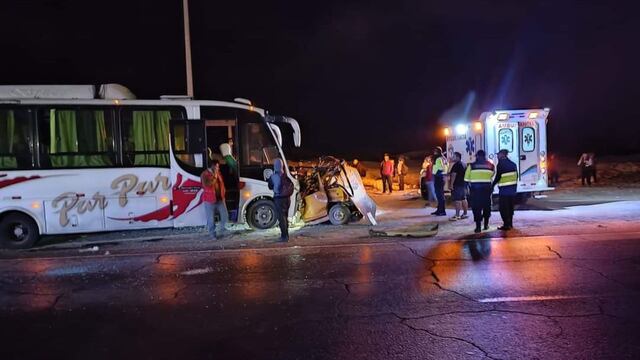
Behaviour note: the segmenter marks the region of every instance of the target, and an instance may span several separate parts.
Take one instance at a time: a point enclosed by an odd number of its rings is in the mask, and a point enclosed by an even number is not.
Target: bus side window
[[[32,139],[31,131],[32,121],[32,110],[23,108],[0,108],[0,170],[12,170],[29,169],[33,168]]]
[[[38,114],[40,149],[40,166],[44,168],[71,168],[88,167],[97,168],[114,166],[115,159],[112,112],[108,109],[95,107],[77,108],[70,108],[60,107],[58,108],[49,108],[40,110]]]
[[[123,152],[123,166],[148,166],[169,167],[169,121],[172,117],[176,119],[185,117],[183,111],[179,110],[174,107],[166,108],[155,107],[151,108],[123,108],[120,113],[121,119],[121,133]]]

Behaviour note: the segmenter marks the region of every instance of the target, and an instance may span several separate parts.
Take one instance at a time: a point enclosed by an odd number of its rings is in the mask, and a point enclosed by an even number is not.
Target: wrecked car
[[[301,200],[299,212],[302,220],[307,224],[316,224],[328,221],[335,225],[342,225],[352,222],[356,222],[364,218],[371,224],[375,226],[376,204],[366,192],[363,182],[356,168],[349,166],[343,161],[330,156],[320,158],[316,165],[299,169],[297,173],[301,188]]]

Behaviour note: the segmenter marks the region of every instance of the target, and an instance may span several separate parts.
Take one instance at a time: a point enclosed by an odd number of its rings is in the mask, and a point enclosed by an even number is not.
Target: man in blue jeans
[[[214,239],[218,239],[226,235],[225,225],[228,221],[228,213],[225,202],[225,188],[223,179],[220,173],[219,164],[218,160],[209,160],[209,167],[203,171],[201,175],[201,182],[204,192],[202,197],[206,213],[207,221],[207,229],[209,233]],[[216,211],[220,217],[220,231],[216,233],[215,217]]]

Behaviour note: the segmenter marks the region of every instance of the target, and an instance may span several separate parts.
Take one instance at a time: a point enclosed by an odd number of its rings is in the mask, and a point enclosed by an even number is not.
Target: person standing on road
[[[432,202],[436,200],[432,169],[432,156],[426,156],[423,162],[422,168],[420,172],[421,178],[421,190],[424,199],[426,192],[426,198],[427,202],[424,207],[429,207]]]
[[[592,161],[588,154],[587,153],[583,153],[580,158],[577,164],[580,167],[581,171],[581,180],[582,186],[584,186],[586,180],[587,185],[591,187],[591,177],[592,165]]]
[[[209,167],[203,171],[201,175],[201,182],[204,192],[202,197],[205,208],[207,220],[207,231],[216,239],[226,236],[226,231],[225,227],[228,220],[228,213],[225,202],[225,189],[223,177],[220,172],[219,163],[217,160],[209,160]],[[222,229],[216,234],[215,217],[216,211],[220,218],[219,228]]]
[[[465,181],[469,184],[471,205],[476,226],[474,232],[477,233],[481,232],[481,223],[484,219],[484,230],[489,230],[489,219],[491,215],[492,180],[495,168],[493,164],[486,160],[486,155],[484,150],[478,150],[476,154],[476,161],[467,166],[465,174]]]
[[[498,153],[498,163],[494,180],[492,184],[492,190],[497,184],[499,188],[499,208],[501,217],[503,221],[503,226],[497,228],[500,230],[511,230],[513,227],[513,219],[515,203],[515,198],[517,191],[518,170],[516,164],[508,158],[508,150],[504,149]]]
[[[394,174],[394,162],[390,158],[389,154],[385,153],[384,158],[380,165],[380,171],[382,179],[383,185],[383,193],[387,193],[387,188],[390,195],[393,189],[392,188],[392,181]]]
[[[432,213],[432,215],[441,216],[446,216],[445,206],[444,187],[444,178],[446,174],[447,165],[444,157],[442,148],[438,146],[434,150],[433,158],[434,162],[432,170],[432,173],[434,177],[434,185],[437,202],[437,207],[436,211]]]
[[[451,221],[455,221],[467,218],[468,206],[466,195],[466,186],[464,178],[465,174],[465,167],[461,160],[462,155],[458,152],[454,152],[452,159],[453,162],[449,171],[450,179],[449,187],[451,191],[452,198],[454,202],[456,211],[454,216],[450,218]],[[464,212],[460,215],[461,210]]]
[[[289,238],[288,229],[288,214],[290,206],[290,198],[294,191],[292,182],[288,177],[284,170],[284,164],[282,159],[276,158],[274,162],[274,172],[267,181],[269,189],[273,190],[276,215],[281,233],[280,242],[288,242]]]
[[[402,191],[404,190],[405,181],[405,177],[409,170],[406,164],[405,165],[405,161],[404,157],[400,157],[398,163],[396,170],[399,180],[399,190]]]
[[[596,164],[595,153],[592,152],[588,154],[589,159],[591,163],[591,168],[590,175],[593,179],[593,183],[597,183],[597,169]]]

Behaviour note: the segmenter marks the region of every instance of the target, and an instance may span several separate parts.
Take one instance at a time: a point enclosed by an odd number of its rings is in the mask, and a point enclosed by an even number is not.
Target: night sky
[[[196,98],[226,100],[244,96],[273,113],[291,115],[302,124],[304,154],[329,154],[374,158],[384,151],[395,152],[428,149],[437,141],[436,132],[442,117],[470,101],[470,116],[478,116],[481,111],[502,108],[551,107],[550,126],[551,150],[569,155],[588,150],[604,153],[640,152],[640,123],[638,119],[640,60],[638,19],[631,2],[611,1],[437,1],[391,1],[257,2],[191,0],[191,27]],[[0,15],[2,38],[0,77],[1,84],[96,84],[114,82],[128,86],[140,98],[156,98],[162,94],[186,94],[182,24],[182,1],[86,1],[4,1]]]

